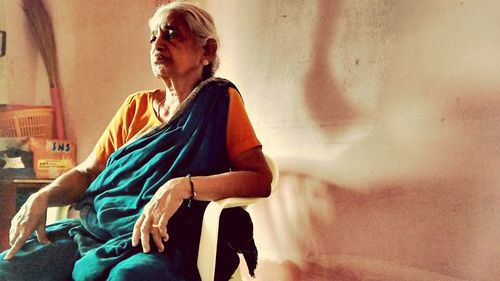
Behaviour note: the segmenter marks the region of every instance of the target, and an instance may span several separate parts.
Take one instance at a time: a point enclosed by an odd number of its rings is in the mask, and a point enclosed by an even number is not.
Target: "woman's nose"
[[[153,44],[154,49],[160,51],[165,49],[165,42],[166,44],[164,37],[164,30],[162,30],[159,26],[157,30],[157,31]]]
[[[162,39],[160,38],[155,38],[157,39],[153,42],[153,46],[155,50],[161,51],[165,49],[165,45]]]

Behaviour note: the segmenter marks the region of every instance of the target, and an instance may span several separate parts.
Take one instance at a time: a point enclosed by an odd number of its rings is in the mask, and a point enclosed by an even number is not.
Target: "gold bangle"
[[[195,190],[194,189],[194,184],[191,178],[191,175],[189,174],[187,174],[186,177],[189,181],[191,189],[191,194],[188,200],[189,200],[188,203],[188,207],[191,207],[191,203],[194,198],[195,198],[196,194]]]

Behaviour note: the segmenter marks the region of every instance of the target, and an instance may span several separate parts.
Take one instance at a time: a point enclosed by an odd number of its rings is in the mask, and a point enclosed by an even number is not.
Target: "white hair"
[[[150,19],[148,23],[150,30],[155,30],[162,21],[164,16],[171,11],[175,11],[182,15],[190,29],[200,45],[205,44],[210,39],[215,40],[218,47],[219,43],[219,40],[213,19],[209,13],[201,8],[191,3],[185,2],[172,2],[159,6],[159,7]],[[212,60],[208,65],[204,66],[203,73],[204,78],[208,78],[214,75],[219,66],[220,61],[216,51]]]

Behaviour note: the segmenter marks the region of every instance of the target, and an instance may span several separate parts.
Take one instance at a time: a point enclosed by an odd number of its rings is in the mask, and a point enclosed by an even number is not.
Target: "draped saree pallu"
[[[77,280],[200,280],[196,267],[197,254],[203,213],[208,202],[194,201],[189,208],[186,200],[169,221],[168,227],[169,237],[163,253],[159,253],[151,240],[152,249],[149,254],[144,254],[140,245],[136,247],[131,247],[131,238],[133,227],[144,207],[162,185],[170,179],[187,175],[200,176],[229,172],[230,166],[226,150],[226,128],[229,102],[228,87],[235,87],[231,82],[218,78],[212,78],[201,83],[188,97],[172,120],[121,147],[111,155],[104,170],[90,186],[77,206],[81,213],[81,219],[78,223],[66,221],[47,228],[49,235],[62,230],[69,234],[78,245],[78,258],[72,271],[72,279]],[[227,280],[239,262],[234,250],[235,246],[231,245],[220,252],[227,252],[227,248],[231,248],[233,252],[217,259],[217,279]],[[250,218],[243,209],[237,208],[234,217],[241,216],[250,226],[250,240],[252,231]],[[252,240],[251,250],[256,259],[256,250]],[[141,272],[142,265],[146,265],[146,272]],[[220,236],[225,234],[222,228]]]

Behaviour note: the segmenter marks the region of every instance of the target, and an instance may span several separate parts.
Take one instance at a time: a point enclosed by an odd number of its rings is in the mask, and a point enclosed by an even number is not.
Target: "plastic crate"
[[[0,137],[30,137],[53,138],[53,125],[54,113],[52,107],[33,107],[29,108],[23,107],[11,107],[0,111]]]

